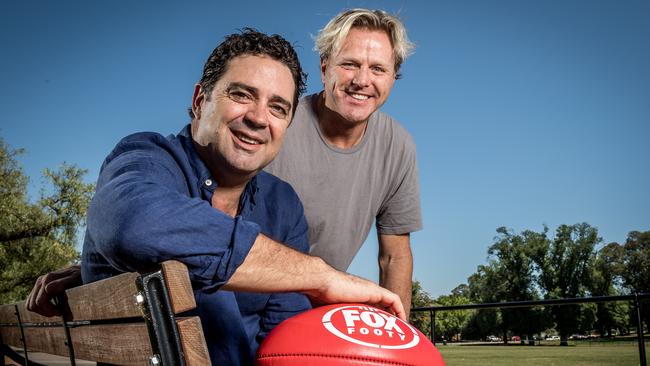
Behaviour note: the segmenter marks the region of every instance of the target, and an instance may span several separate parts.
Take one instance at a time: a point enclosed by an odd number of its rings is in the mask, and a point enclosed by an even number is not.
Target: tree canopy
[[[86,210],[95,185],[84,183],[83,178],[86,171],[75,166],[64,164],[54,171],[45,168],[44,175],[50,186],[41,188],[38,199],[34,202],[30,201],[28,193],[28,179],[16,158],[25,151],[21,149],[12,149],[0,137],[0,302],[4,303],[24,299],[31,289],[36,279],[40,275],[73,263],[78,259],[78,253],[75,247],[79,228],[85,221]]]

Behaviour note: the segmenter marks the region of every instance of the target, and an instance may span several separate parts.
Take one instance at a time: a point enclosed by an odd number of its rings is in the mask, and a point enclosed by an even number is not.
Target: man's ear
[[[324,85],[325,83],[325,75],[327,68],[328,59],[326,58],[322,58],[321,56],[320,62],[320,66],[321,80]]]
[[[194,115],[195,120],[196,119],[200,118],[201,114],[202,104],[206,97],[205,93],[203,89],[200,84],[196,84],[192,99],[192,111]]]

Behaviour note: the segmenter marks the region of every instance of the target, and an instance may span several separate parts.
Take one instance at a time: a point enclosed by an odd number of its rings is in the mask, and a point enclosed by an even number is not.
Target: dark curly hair
[[[290,43],[278,34],[268,35],[247,27],[237,33],[226,36],[224,41],[215,48],[205,63],[202,76],[199,84],[208,96],[211,92],[215,84],[227,70],[229,61],[236,57],[243,55],[262,55],[267,56],[282,63],[288,67],[292,75],[296,89],[293,100],[293,115],[297,106],[299,97],[306,89],[305,81],[307,74],[303,72],[296,52]],[[191,118],[195,117],[190,107],[189,114]]]

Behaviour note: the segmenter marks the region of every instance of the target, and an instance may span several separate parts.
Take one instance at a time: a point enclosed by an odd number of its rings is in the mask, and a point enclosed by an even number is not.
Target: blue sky
[[[41,170],[67,162],[88,169],[87,181],[95,181],[103,158],[120,138],[135,131],[177,132],[188,120],[186,110],[206,57],[225,35],[247,26],[282,35],[295,44],[305,70],[309,73],[308,92],[321,90],[317,58],[311,37],[341,9],[355,7],[380,8],[400,14],[417,46],[416,53],[404,63],[403,72],[383,110],[397,118],[412,134],[417,145],[421,183],[424,229],[412,235],[416,277],[433,296],[444,294],[467,279],[486,258],[486,251],[500,225],[519,231],[587,221],[598,229],[605,242],[623,241],[630,230],[650,230],[650,24],[650,2],[644,0],[452,1],[277,1],[273,2],[59,1],[5,1],[0,4],[0,134],[11,146],[28,150],[20,160],[30,178],[34,197],[41,182]],[[352,272],[375,280],[377,275],[374,231],[350,268]]]

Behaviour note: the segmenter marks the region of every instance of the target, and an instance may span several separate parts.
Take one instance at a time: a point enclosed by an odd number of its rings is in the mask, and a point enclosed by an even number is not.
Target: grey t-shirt
[[[317,101],[318,93],[301,99],[294,119],[285,136],[284,144],[279,154],[266,170],[291,184],[298,194],[304,206],[309,229],[310,254],[318,256],[337,269],[346,270],[366,238],[375,218],[378,234],[405,234],[422,228],[419,198],[419,188],[415,146],[409,133],[388,115],[378,111],[371,115],[365,134],[359,144],[349,149],[341,149],[329,144],[322,135],[312,104]]]

